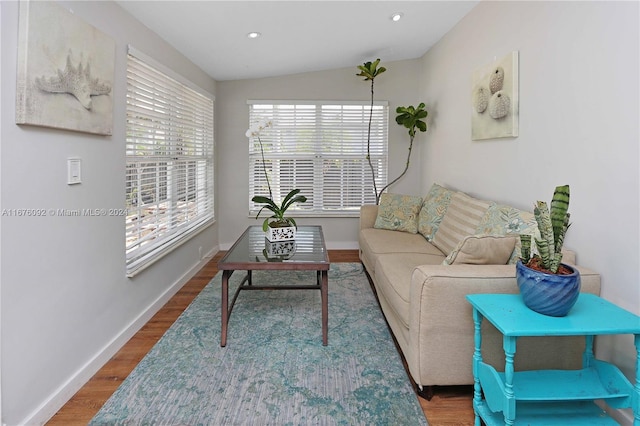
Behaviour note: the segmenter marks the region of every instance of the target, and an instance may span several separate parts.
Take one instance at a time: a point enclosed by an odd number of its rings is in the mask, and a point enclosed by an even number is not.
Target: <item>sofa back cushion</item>
[[[422,197],[407,195],[383,193],[380,198],[380,202],[374,228],[406,232],[416,234],[418,230],[418,217],[423,201]]]
[[[451,197],[451,201],[433,240],[433,244],[437,247],[447,256],[451,253],[458,244],[467,236],[476,234],[476,230],[481,220],[490,206],[490,202],[473,198],[461,192],[457,192]]]
[[[451,197],[455,192],[436,183],[434,183],[425,198],[419,214],[418,225],[418,232],[425,237],[428,241],[432,241],[437,231],[450,203]]]

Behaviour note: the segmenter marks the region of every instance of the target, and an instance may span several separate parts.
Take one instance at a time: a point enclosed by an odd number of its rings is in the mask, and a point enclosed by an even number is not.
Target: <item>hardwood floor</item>
[[[134,368],[218,271],[217,262],[225,253],[219,252],[190,280],[178,292],[152,319],[113,356],[52,418],[46,425],[86,425]],[[431,426],[462,426],[473,425],[472,386],[436,388],[433,398],[429,401],[417,396]],[[359,262],[358,250],[329,250],[330,262]]]

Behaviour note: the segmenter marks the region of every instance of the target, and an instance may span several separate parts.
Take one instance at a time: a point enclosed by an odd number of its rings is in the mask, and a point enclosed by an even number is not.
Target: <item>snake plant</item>
[[[569,185],[565,185],[556,187],[549,209],[546,202],[538,201],[534,208],[534,214],[541,237],[540,239],[536,238],[535,242],[538,250],[538,254],[532,255],[531,250],[531,236],[524,234],[520,235],[522,246],[521,250],[523,262],[529,265],[533,263],[537,263],[543,268],[555,274],[557,273],[562,259],[562,248],[566,231],[570,225],[569,222],[570,214],[568,211],[570,195]]]

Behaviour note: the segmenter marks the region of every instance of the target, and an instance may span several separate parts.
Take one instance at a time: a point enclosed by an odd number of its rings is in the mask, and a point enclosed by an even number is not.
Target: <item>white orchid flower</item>
[[[263,130],[267,128],[272,127],[273,124],[271,120],[260,120],[249,127],[249,129],[245,132],[246,137],[258,137],[259,135]]]

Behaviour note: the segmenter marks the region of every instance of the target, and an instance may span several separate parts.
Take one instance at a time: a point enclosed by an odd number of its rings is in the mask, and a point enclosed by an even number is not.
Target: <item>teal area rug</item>
[[[322,346],[320,290],[244,291],[240,293],[229,322],[227,346],[220,348],[220,313],[221,273],[217,274],[133,371],[92,420],[91,425],[334,425],[428,425],[361,265],[354,263],[336,263],[329,270],[329,319],[328,346]],[[315,271],[255,271],[254,284],[315,284]],[[230,299],[244,274],[239,270],[230,278]]]

